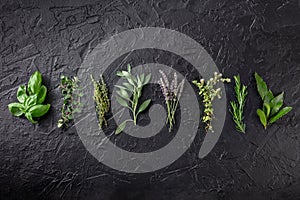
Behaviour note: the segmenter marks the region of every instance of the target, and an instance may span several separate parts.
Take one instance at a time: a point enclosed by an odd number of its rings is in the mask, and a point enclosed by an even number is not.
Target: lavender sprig
[[[180,84],[178,84],[177,75],[175,72],[174,75],[172,82],[171,80],[171,85],[165,73],[161,70],[159,70],[159,71],[162,76],[159,81],[161,89],[165,99],[165,101],[167,108],[167,114],[166,124],[169,124],[169,132],[171,132],[173,127],[175,123],[175,113],[177,109],[179,101],[180,98],[183,91],[184,84],[184,80],[181,81]]]

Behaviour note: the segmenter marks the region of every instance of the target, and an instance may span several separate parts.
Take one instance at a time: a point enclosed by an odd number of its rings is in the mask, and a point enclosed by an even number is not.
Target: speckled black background
[[[300,109],[300,6],[297,1],[283,0],[151,0],[118,0],[114,1],[74,0],[0,0],[0,66],[0,199],[70,199],[131,200],[170,199],[179,200],[202,199],[279,199],[291,200],[300,199],[300,137],[299,133]],[[129,29],[148,26],[163,27],[176,30],[188,35],[204,46],[216,63],[222,73],[230,77],[240,72],[243,82],[249,86],[249,95],[246,111],[247,133],[243,135],[235,131],[233,122],[228,114],[225,127],[219,141],[211,153],[202,160],[197,158],[198,142],[194,143],[181,159],[168,167],[153,173],[138,175],[121,173],[104,166],[86,151],[73,126],[64,131],[56,128],[61,102],[60,92],[58,88],[60,74],[75,75],[87,52],[98,44],[116,33]],[[37,125],[33,125],[25,119],[11,116],[7,108],[8,103],[16,101],[15,95],[18,85],[26,83],[31,74],[38,69],[43,75],[44,83],[49,89],[47,101],[53,105],[50,111]],[[286,104],[294,107],[293,111],[264,132],[255,112],[261,103],[257,94],[253,77],[255,70],[261,75],[275,93],[285,91]],[[233,99],[233,83],[225,87],[229,100]],[[180,58],[172,61],[179,62]]]

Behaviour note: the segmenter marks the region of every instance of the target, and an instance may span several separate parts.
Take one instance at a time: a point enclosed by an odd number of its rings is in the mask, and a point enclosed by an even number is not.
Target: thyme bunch
[[[66,126],[67,127],[69,122],[73,119],[74,119],[74,114],[77,113],[81,112],[81,107],[80,98],[83,94],[81,93],[79,85],[78,85],[80,81],[77,77],[70,78],[66,76],[61,76],[61,82],[59,86],[61,90],[63,97],[63,105],[61,109],[61,119],[58,120],[58,127]]]
[[[99,120],[99,128],[102,128],[104,123],[106,127],[107,126],[107,122],[105,118],[105,114],[109,111],[110,105],[110,101],[108,95],[108,91],[106,83],[104,81],[103,76],[100,76],[100,80],[98,81],[94,80],[93,76],[91,74],[90,76],[94,86],[94,94],[93,98],[96,104],[96,110]]]
[[[196,79],[192,82],[197,86],[199,90],[199,94],[203,99],[202,101],[204,105],[204,115],[202,119],[202,120],[206,125],[206,130],[209,131],[207,130],[213,131],[213,128],[211,122],[214,115],[214,110],[212,104],[213,101],[215,97],[221,98],[221,88],[214,88],[215,85],[219,82],[229,83],[231,80],[228,78],[223,78],[221,73],[219,73],[219,75],[216,71],[213,78],[210,78],[207,82],[203,79],[201,79],[199,83]]]
[[[167,107],[167,117],[166,124],[169,124],[169,132],[171,132],[174,124],[175,124],[175,113],[177,109],[179,101],[180,98],[183,90],[184,84],[184,80],[181,81],[180,84],[178,84],[177,75],[178,74],[174,73],[173,80],[171,81],[171,85],[166,75],[163,71],[159,70],[159,71],[162,76],[159,81],[162,92],[165,98],[165,102]]]
[[[145,76],[144,74],[133,76],[131,73],[131,66],[129,63],[127,66],[127,71],[118,71],[116,75],[128,81],[123,83],[123,85],[115,85],[119,90],[117,91],[117,95],[116,99],[119,104],[124,107],[128,108],[131,112],[133,116],[133,120],[130,119],[126,120],[119,125],[116,130],[115,134],[119,134],[123,131],[125,127],[127,122],[132,121],[136,126],[137,122],[137,119],[139,114],[145,110],[149,105],[152,99],[148,99],[143,102],[140,106],[138,106],[139,102],[139,100],[142,94],[142,90],[145,85],[148,84],[151,78],[151,74],[149,74]],[[132,99],[131,97],[132,94]]]
[[[239,76],[234,76],[235,84],[235,91],[237,102],[233,101],[230,102],[232,109],[233,110],[230,110],[231,113],[234,121],[236,125],[236,129],[240,132],[245,133],[246,125],[243,121],[244,117],[243,115],[244,111],[245,101],[246,103],[247,91],[247,86],[241,84],[240,76],[238,75]]]

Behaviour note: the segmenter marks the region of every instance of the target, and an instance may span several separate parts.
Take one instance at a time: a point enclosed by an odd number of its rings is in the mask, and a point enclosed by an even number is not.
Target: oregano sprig
[[[131,73],[131,66],[129,63],[127,66],[127,71],[118,71],[116,75],[126,80],[128,82],[124,82],[123,85],[115,85],[119,90],[117,91],[117,95],[116,99],[119,104],[124,107],[129,109],[133,116],[133,120],[131,119],[126,120],[120,124],[117,128],[115,132],[115,134],[119,134],[123,131],[125,127],[127,122],[132,121],[136,126],[137,122],[137,119],[139,114],[145,110],[149,105],[152,99],[148,99],[143,102],[140,106],[138,106],[139,102],[139,100],[142,94],[142,90],[145,85],[148,84],[151,78],[151,74],[146,75],[144,74],[133,76]]]
[[[64,126],[68,127],[69,122],[74,119],[74,114],[77,113],[81,112],[81,109],[82,105],[80,101],[80,97],[83,95],[79,86],[79,79],[76,77],[70,78],[66,76],[62,75],[64,76],[61,76],[61,82],[59,86],[61,90],[63,97],[63,105],[61,109],[61,119],[58,120],[58,126],[59,128]]]
[[[230,82],[230,78],[223,78],[221,72],[219,75],[216,71],[213,78],[210,78],[207,82],[203,79],[201,79],[199,83],[196,79],[192,82],[198,87],[199,91],[199,95],[203,98],[202,101],[204,105],[204,115],[202,119],[202,120],[206,125],[206,130],[209,131],[207,130],[213,131],[213,128],[211,122],[214,116],[214,110],[212,105],[214,105],[212,103],[215,97],[221,98],[221,88],[215,88],[215,86],[219,81],[226,83]]]
[[[282,108],[284,99],[284,92],[280,93],[279,95],[274,97],[273,92],[269,90],[266,84],[262,78],[255,72],[255,76],[257,87],[258,92],[263,102],[263,108],[261,109],[257,109],[257,114],[259,117],[261,122],[266,130],[267,126],[273,123],[288,113],[292,110],[292,107],[287,106],[287,107]]]
[[[244,108],[246,100],[247,94],[247,86],[241,84],[240,76],[238,75],[236,76],[234,76],[235,84],[235,90],[236,100],[238,101],[232,101],[230,102],[231,106],[232,109],[230,111],[232,115],[233,119],[234,123],[235,121],[236,129],[240,132],[245,133],[246,128],[246,124],[243,122],[244,116]]]
[[[94,86],[94,94],[93,98],[96,104],[96,111],[98,116],[99,124],[99,128],[102,128],[104,123],[106,127],[107,126],[107,122],[105,118],[105,114],[109,111],[110,105],[110,101],[108,95],[108,90],[105,82],[102,75],[100,76],[100,80],[98,81],[94,80],[93,76],[91,74],[90,76]]]

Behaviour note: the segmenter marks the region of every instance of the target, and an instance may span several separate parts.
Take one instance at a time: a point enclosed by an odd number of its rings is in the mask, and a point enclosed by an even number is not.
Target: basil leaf
[[[271,90],[270,89],[264,98],[263,101],[267,103],[270,103],[273,98],[274,98],[273,94]]]
[[[23,113],[23,109],[24,111],[23,105],[19,103],[10,103],[8,106],[9,110],[13,115],[18,117],[22,115]]]
[[[26,100],[24,103],[26,109],[27,108],[28,108],[34,105],[36,105],[37,101],[37,96],[35,93],[34,95],[30,95]]]
[[[48,105],[35,105],[29,108],[28,112],[30,113],[32,117],[40,117],[46,114],[48,111],[50,107],[50,104],[46,104]]]
[[[261,109],[257,109],[257,115],[259,116],[260,120],[266,130],[267,123],[267,119],[265,114]]]
[[[149,100],[145,100],[141,105],[139,108],[138,113],[139,113],[145,110],[149,105],[151,101],[151,99],[147,99]]]
[[[260,95],[262,100],[264,100],[266,95],[268,94],[268,89],[266,84],[260,76],[255,72],[255,77],[257,85],[257,89],[259,94]]]
[[[39,92],[37,96],[37,104],[40,104],[44,102],[46,96],[47,90],[47,88],[43,85],[42,85]]]
[[[274,116],[269,120],[269,124],[273,123],[283,116],[285,115],[292,110],[292,107],[285,107],[282,109]]]
[[[42,76],[40,72],[38,71],[36,71],[30,78],[28,84],[28,91],[30,95],[37,94],[38,94],[39,91],[42,83]]]
[[[24,103],[24,102],[28,96],[26,92],[26,86],[24,85],[20,85],[22,86],[19,86],[17,93],[17,98],[20,103]]]
[[[27,112],[26,111],[25,116],[28,120],[34,124],[38,123],[36,122],[38,121],[33,120],[33,117],[32,119],[31,113]]]

